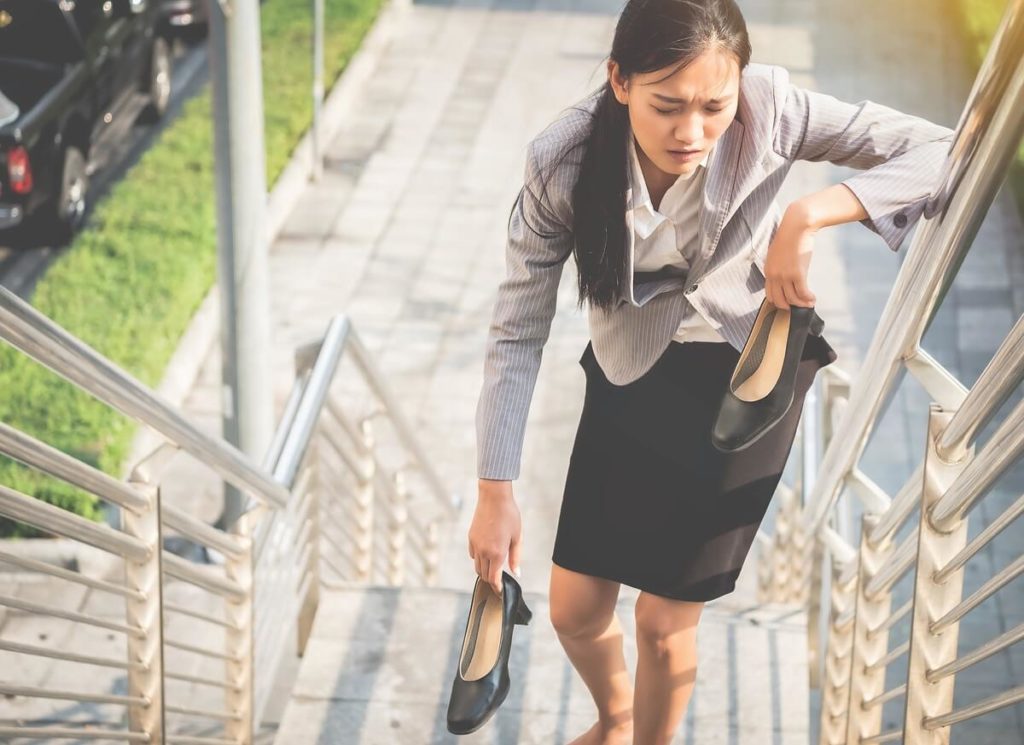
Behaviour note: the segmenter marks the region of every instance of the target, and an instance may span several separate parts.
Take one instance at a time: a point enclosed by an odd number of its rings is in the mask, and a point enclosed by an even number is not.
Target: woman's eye
[[[664,110],[656,107],[652,107],[660,114],[667,115],[675,113],[677,111],[674,109]],[[718,108],[719,109],[711,108],[706,108],[705,110],[710,113],[719,113],[724,109]]]

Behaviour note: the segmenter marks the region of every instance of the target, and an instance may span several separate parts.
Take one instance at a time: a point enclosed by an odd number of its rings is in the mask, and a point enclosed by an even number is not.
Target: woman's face
[[[646,176],[648,172],[664,184],[670,184],[678,175],[692,173],[735,117],[739,98],[740,70],[738,61],[730,53],[715,49],[705,52],[688,65],[666,78],[677,63],[657,71],[633,75],[629,81],[622,81],[616,61],[609,61],[609,78],[618,102],[628,106],[630,124],[639,147],[638,156]],[[679,155],[672,151],[695,150],[691,155]]]

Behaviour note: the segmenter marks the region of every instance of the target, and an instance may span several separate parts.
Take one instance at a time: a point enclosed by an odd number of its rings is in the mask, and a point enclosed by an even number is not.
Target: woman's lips
[[[669,150],[669,153],[675,160],[683,162],[691,160],[699,156],[702,151],[698,149],[689,151]]]

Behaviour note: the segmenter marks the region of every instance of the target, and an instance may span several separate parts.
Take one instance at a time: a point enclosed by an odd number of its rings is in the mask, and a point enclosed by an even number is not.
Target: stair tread
[[[471,597],[470,590],[430,587],[351,586],[323,590],[311,638],[275,742],[291,745],[329,741],[352,743],[431,743],[461,739],[508,743],[556,743],[570,740],[594,722],[594,706],[588,692],[565,655],[550,624],[546,595],[527,591],[524,596],[534,615],[529,626],[515,626],[510,664],[512,689],[492,720],[474,734],[458,738],[446,732],[445,717],[452,678],[455,673]],[[767,604],[742,608],[706,605],[698,630],[699,658],[696,689],[675,743],[806,743],[809,733],[805,613],[791,605]],[[624,631],[624,652],[632,675],[636,662],[632,600],[620,597],[617,612]]]

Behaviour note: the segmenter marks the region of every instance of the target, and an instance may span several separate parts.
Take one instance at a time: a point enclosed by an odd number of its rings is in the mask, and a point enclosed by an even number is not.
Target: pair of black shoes
[[[502,570],[503,587],[501,596],[497,595],[488,583],[478,575],[475,582],[458,666],[453,682],[447,715],[447,730],[454,734],[469,734],[481,728],[506,698],[510,685],[508,661],[514,624],[528,625],[532,615],[522,596],[522,589],[513,576]]]
[[[812,308],[792,305],[787,309],[778,308],[765,298],[762,302],[718,410],[711,434],[712,444],[721,452],[732,452],[744,449],[765,435],[786,413],[793,402],[797,368],[809,333],[821,337],[825,323]]]

